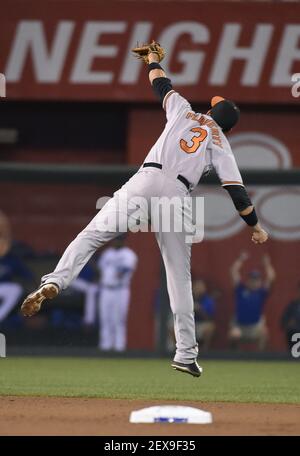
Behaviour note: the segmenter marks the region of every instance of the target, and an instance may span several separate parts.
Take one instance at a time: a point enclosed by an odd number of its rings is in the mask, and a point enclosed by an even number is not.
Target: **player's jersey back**
[[[193,188],[198,183],[203,173],[210,169],[211,167],[215,167],[223,185],[234,184],[242,185],[242,179],[228,140],[220,128],[210,116],[194,112],[187,100],[180,96],[177,92],[171,91],[166,96],[162,105],[166,111],[167,122],[164,130],[146,157],[145,162],[154,162],[162,164],[163,168],[174,172],[174,176],[180,174],[186,178],[191,183]]]

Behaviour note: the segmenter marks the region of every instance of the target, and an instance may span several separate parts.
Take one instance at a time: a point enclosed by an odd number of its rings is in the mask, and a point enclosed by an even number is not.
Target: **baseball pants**
[[[71,243],[67,248],[53,273],[45,275],[42,279],[42,283],[56,282],[60,289],[65,289],[78,274],[97,249],[120,234],[123,230],[125,220],[130,230],[134,229],[141,220],[136,217],[137,199],[142,197],[146,203],[143,223],[147,219],[151,219],[151,223],[156,220],[153,215],[158,207],[158,201],[164,197],[170,199],[176,197],[182,198],[189,197],[188,191],[182,182],[178,180],[174,174],[155,168],[141,168],[122,188],[115,193],[113,198],[108,201],[87,226]],[[191,250],[191,243],[187,242],[186,234],[183,229],[180,233],[171,227],[167,233],[161,226],[154,230],[162,255],[166,271],[168,292],[172,311],[174,318],[174,326],[176,342],[176,353],[173,360],[184,363],[192,363],[197,356],[198,350],[196,341],[190,266]],[[173,217],[182,218],[183,209],[175,209]],[[187,220],[192,217],[187,206],[184,210]],[[156,203],[151,206],[154,197]],[[128,204],[123,204],[124,200]]]
[[[100,321],[99,342],[99,348],[103,350],[110,350],[123,351],[126,349],[127,341],[127,318],[129,306],[130,294],[129,288],[124,287],[113,289],[106,287],[102,287],[99,299],[99,317]]]
[[[96,320],[97,296],[99,287],[95,284],[89,282],[80,278],[76,278],[71,284],[71,287],[76,290],[84,294],[84,306],[83,323],[87,325],[91,325],[95,324]]]

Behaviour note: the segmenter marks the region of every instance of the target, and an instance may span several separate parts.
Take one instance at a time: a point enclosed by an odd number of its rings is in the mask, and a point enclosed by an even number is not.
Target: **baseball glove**
[[[150,44],[147,44],[139,45],[138,42],[136,47],[131,50],[138,59],[142,59],[145,63],[149,64],[148,54],[151,52],[158,54],[159,62],[162,61],[165,55],[165,50],[161,47],[159,43],[158,43],[153,40]]]

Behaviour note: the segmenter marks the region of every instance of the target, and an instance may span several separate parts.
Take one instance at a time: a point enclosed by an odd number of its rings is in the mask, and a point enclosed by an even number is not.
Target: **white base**
[[[192,407],[182,406],[166,405],[164,406],[154,406],[131,412],[129,421],[132,423],[157,423],[202,424],[207,424],[212,423],[212,414],[203,410]]]

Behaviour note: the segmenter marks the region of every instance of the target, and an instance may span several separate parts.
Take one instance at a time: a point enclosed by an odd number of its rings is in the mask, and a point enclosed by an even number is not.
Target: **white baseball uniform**
[[[97,297],[99,289],[97,285],[81,278],[77,278],[71,283],[71,287],[75,290],[80,291],[84,296],[84,302],[83,323],[86,325],[94,325],[96,320],[96,305]]]
[[[130,298],[130,283],[137,264],[137,256],[134,251],[127,247],[114,248],[110,247],[103,252],[98,262],[98,266],[101,276],[101,290],[99,300],[99,316],[100,320],[99,347],[103,350],[108,350],[125,351],[127,342],[127,320]]]
[[[0,322],[4,320],[8,316],[12,309],[16,306],[20,299],[23,293],[23,289],[21,285],[17,283],[7,282],[3,282],[5,283],[0,283]]]
[[[129,229],[136,223],[134,215],[136,204],[131,198],[142,196],[150,204],[154,197],[160,198],[189,197],[189,191],[182,181],[177,178],[179,174],[187,179],[193,188],[198,182],[203,173],[212,166],[216,169],[222,184],[242,184],[242,179],[229,144],[221,129],[210,116],[193,112],[189,102],[172,90],[165,97],[163,105],[166,111],[167,121],[164,130],[146,157],[145,162],[154,162],[162,165],[162,169],[142,166],[139,170],[105,205],[89,224],[66,249],[54,272],[43,277],[42,283],[54,282],[62,289],[66,288],[93,254],[95,250],[119,234],[120,226],[116,229],[111,216],[117,213],[127,218]],[[166,269],[168,293],[173,314],[176,340],[176,352],[174,360],[183,363],[193,363],[199,353],[196,341],[190,266],[191,244],[186,242],[186,233],[173,230],[168,232],[158,229],[156,236]],[[129,203],[125,209],[119,203],[126,194]],[[182,209],[177,208],[175,216],[182,216]],[[152,211],[148,216],[152,220]]]

